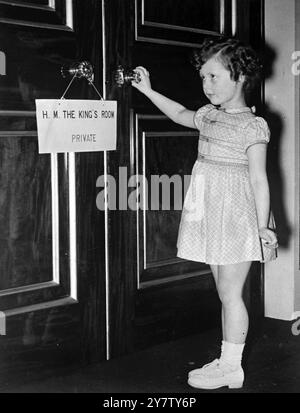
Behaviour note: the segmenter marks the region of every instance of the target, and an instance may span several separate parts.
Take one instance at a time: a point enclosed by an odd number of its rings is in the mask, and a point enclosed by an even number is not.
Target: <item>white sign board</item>
[[[39,149],[39,153],[80,152],[103,151],[112,150],[116,150],[117,122],[117,101],[87,100],[36,100],[36,111]]]

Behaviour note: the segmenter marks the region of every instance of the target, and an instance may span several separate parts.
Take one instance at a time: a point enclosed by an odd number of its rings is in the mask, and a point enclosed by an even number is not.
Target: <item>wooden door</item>
[[[96,179],[103,171],[103,153],[43,155],[38,154],[35,114],[35,99],[61,97],[70,79],[63,79],[60,72],[62,66],[79,60],[89,60],[94,64],[96,85],[102,88],[102,2],[95,0],[88,1],[56,0],[4,1],[0,0],[0,46],[3,68],[0,78],[0,192],[1,211],[0,218],[0,307],[1,313],[0,364],[1,376],[7,378],[8,372],[40,370],[42,375],[44,370],[39,367],[46,364],[53,368],[73,362],[84,362],[104,359],[106,354],[104,219],[104,215],[96,207]],[[98,98],[85,81],[77,79],[66,97],[79,99]]]
[[[149,189],[151,178],[155,175],[177,179],[190,174],[197,155],[197,131],[176,126],[154,108],[150,101],[130,86],[119,88],[114,84],[113,73],[119,65],[127,69],[142,65],[150,71],[153,88],[192,109],[197,109],[206,102],[201,87],[198,75],[190,63],[191,52],[205,37],[236,34],[248,41],[255,31],[254,41],[256,48],[261,40],[261,1],[207,0],[105,0],[105,24],[106,70],[105,74],[106,98],[119,100],[118,135],[118,151],[107,154],[107,174],[115,179],[120,208],[108,208],[108,283],[109,311],[108,315],[110,356],[114,356],[164,341],[213,328],[218,324],[220,307],[210,269],[206,264],[185,261],[176,257],[176,242],[181,212],[174,204],[173,185],[162,186],[158,208],[149,207],[154,196]],[[162,209],[162,199],[164,191],[170,191],[170,208]],[[124,199],[130,201],[136,198],[136,207],[124,208]],[[108,192],[116,190],[114,186],[108,185]]]
[[[206,35],[230,34],[234,29],[245,38],[250,37],[256,47],[261,43],[261,4],[259,0],[170,1],[140,0],[16,0],[12,1],[0,0],[0,188],[1,194],[0,237],[0,361],[1,379],[11,372],[15,379],[23,380],[19,372],[38,371],[40,375],[53,372],[59,366],[77,362],[94,362],[195,332],[212,328],[219,318],[219,305],[211,275],[207,266],[176,259],[176,241],[180,212],[171,204],[170,210],[119,209],[113,210],[98,208],[102,183],[110,176],[128,183],[127,197],[134,201],[137,177],[188,175],[196,156],[197,134],[193,131],[178,127],[166,119],[141,95],[130,87],[117,88],[112,77],[118,64],[130,69],[140,64],[150,68],[154,88],[194,109],[205,103],[198,77],[189,63],[189,53]],[[91,60],[95,70],[95,84],[107,99],[117,99],[119,103],[118,130],[118,151],[108,153],[91,153],[51,156],[38,154],[34,99],[39,98],[59,98],[69,82],[60,75],[61,65],[79,60]],[[85,81],[76,80],[66,98],[98,98]],[[119,167],[126,169],[127,179]]]

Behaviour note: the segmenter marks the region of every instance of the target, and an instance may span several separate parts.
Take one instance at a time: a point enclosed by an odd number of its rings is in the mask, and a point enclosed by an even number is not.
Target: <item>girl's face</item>
[[[202,67],[200,71],[200,76],[202,79],[204,93],[213,105],[219,105],[224,108],[237,108],[245,105],[244,95],[242,89],[244,79],[241,75],[239,81],[235,81],[231,79],[229,70],[225,68],[221,62],[214,57],[211,57]]]

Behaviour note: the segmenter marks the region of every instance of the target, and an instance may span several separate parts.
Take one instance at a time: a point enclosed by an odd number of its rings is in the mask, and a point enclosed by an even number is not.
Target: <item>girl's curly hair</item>
[[[204,64],[211,58],[215,56],[222,62],[226,69],[230,71],[232,80],[237,81],[240,75],[245,75],[245,81],[243,85],[243,89],[245,93],[249,93],[256,85],[260,80],[263,67],[259,58],[254,50],[250,46],[246,45],[237,39],[221,37],[216,39],[205,39],[199,49],[194,50],[192,60],[194,66],[199,71]]]

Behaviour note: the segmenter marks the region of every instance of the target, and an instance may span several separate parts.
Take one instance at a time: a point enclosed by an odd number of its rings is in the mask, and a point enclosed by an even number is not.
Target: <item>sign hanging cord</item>
[[[66,94],[70,88],[74,81],[77,76],[77,73],[75,73],[68,85],[63,94],[61,98],[59,99],[63,100],[64,99]],[[95,83],[91,80],[88,80],[90,86],[91,85],[93,87],[97,94],[103,102],[103,100],[104,100],[102,96],[94,84]]]
[[[94,82],[93,81],[89,81],[89,83],[94,89],[102,101],[103,100],[104,100],[102,96],[94,84]]]
[[[75,73],[73,77],[69,83],[61,98],[62,101],[64,99],[66,94],[70,88],[72,84],[77,76],[77,73]]]

